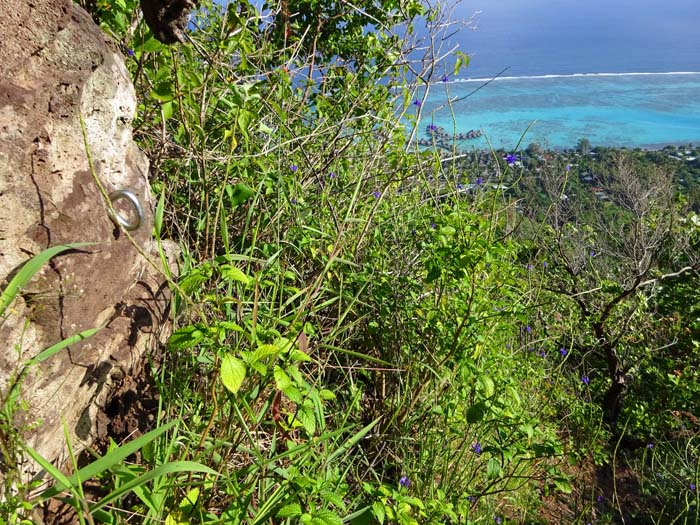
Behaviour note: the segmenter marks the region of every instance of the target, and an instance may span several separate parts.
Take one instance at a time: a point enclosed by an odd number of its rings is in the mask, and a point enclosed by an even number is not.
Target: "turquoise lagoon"
[[[700,143],[700,72],[677,72],[673,73],[605,73],[504,77],[493,79],[472,79],[441,82],[431,85],[426,99],[420,107],[413,105],[411,111],[420,112],[419,138],[427,137],[425,127],[431,123],[457,133],[464,133],[475,128],[484,132],[481,138],[460,142],[461,147],[484,149],[490,147],[514,150],[520,141],[520,150],[535,142],[548,149],[572,148],[580,138],[588,138],[593,146],[617,146],[655,148],[670,144]]]

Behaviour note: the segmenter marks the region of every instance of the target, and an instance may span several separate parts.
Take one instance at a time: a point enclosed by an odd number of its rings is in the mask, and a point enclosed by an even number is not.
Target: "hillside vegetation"
[[[125,55],[140,101],[134,134],[152,165],[151,187],[159,198],[154,236],[177,241],[181,250],[178,276],[171,276],[175,330],[165,350],[153,356],[151,374],[158,401],[150,434],[107,446],[94,484],[73,477],[62,496],[82,523],[255,524],[698,523],[700,307],[697,246],[700,222],[669,168],[638,153],[609,151],[573,165],[560,154],[525,162],[517,152],[490,152],[470,162],[460,150],[416,145],[427,121],[420,121],[423,96],[449,95],[450,64],[468,68],[467,57],[449,48],[449,35],[460,28],[449,20],[449,11],[414,0],[268,2],[261,7],[242,0],[223,7],[205,1],[193,20],[189,44],[165,48],[137,23],[135,0],[83,2]],[[25,501],[26,487],[1,504],[18,523],[23,511],[58,495],[56,490]],[[590,191],[579,178],[592,172],[605,198]]]

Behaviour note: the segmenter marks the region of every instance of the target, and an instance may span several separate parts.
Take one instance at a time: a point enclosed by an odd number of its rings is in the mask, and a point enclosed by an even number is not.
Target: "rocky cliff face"
[[[140,367],[143,353],[157,335],[165,302],[163,280],[138,250],[153,258],[151,242],[152,199],[147,180],[148,162],[132,140],[131,122],[136,110],[135,94],[121,57],[86,13],[69,0],[0,0],[0,146],[0,289],[27,260],[50,246],[78,242],[95,242],[92,246],[56,256],[23,291],[0,322],[0,402],[15,382],[24,363],[45,348],[72,335],[91,328],[103,327],[95,336],[73,345],[31,369],[21,383],[15,422],[29,444],[50,460],[61,464],[66,454],[63,424],[78,449],[105,430],[106,420],[98,415],[115,385]],[[108,191],[130,190],[144,209],[144,222],[132,232],[133,242],[109,218],[108,207],[95,179]],[[128,220],[134,221],[134,207],[122,198],[115,206]],[[23,467],[27,475],[36,474],[31,463]],[[86,149],[90,153],[95,167],[91,172]],[[86,147],[81,119],[88,139]]]

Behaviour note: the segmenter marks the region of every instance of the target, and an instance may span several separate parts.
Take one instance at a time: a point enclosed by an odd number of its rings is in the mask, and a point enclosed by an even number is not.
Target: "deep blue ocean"
[[[470,26],[452,37],[450,43],[470,55],[470,64],[456,76],[450,74],[446,83],[438,81],[431,86],[428,99],[421,108],[421,131],[429,122],[460,133],[479,128],[484,134],[483,138],[463,143],[465,147],[487,148],[487,139],[496,148],[514,149],[522,138],[522,148],[533,141],[550,148],[572,148],[579,138],[587,137],[594,146],[658,147],[667,144],[700,143],[700,0],[585,0],[492,0],[482,5],[472,1],[459,3],[451,15],[454,20],[468,20],[476,13]],[[484,86],[485,81],[501,73],[500,77]]]

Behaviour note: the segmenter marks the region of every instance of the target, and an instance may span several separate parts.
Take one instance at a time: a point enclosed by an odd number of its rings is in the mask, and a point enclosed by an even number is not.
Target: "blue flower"
[[[446,83],[447,81],[448,83],[449,79],[448,75],[444,75],[441,80],[441,81]]]
[[[599,503],[603,502],[604,498],[602,495],[598,495],[596,498],[596,501]]]
[[[328,174],[329,178],[334,179],[338,176],[333,172],[332,172]]]
[[[477,441],[476,441],[471,446],[474,453],[477,454],[477,455],[482,453],[482,449],[480,443]]]
[[[568,353],[568,352],[564,347],[560,348],[559,352],[562,356],[566,356]]]
[[[590,381],[589,377],[586,375],[585,375],[581,377],[582,384],[583,382],[585,385],[589,385]]]
[[[650,450],[654,448],[654,444],[655,443],[651,442],[649,443],[648,443],[646,448]]]
[[[502,518],[499,516],[494,516],[494,521],[495,523],[500,525],[502,522]]]
[[[294,164],[293,163],[290,167],[290,170],[293,172],[297,172],[298,168],[298,166]]]
[[[135,55],[135,54],[134,50],[129,48],[126,52],[129,57],[134,57]]]
[[[400,478],[399,483],[401,487],[408,488],[410,487],[411,483],[408,477],[404,475]]]
[[[480,185],[483,184],[484,180],[482,177],[478,177],[475,182],[476,185]]]
[[[571,166],[572,165],[568,164],[566,166],[566,170],[568,173],[571,169]]]
[[[432,133],[433,132],[437,131],[438,127],[434,124],[432,123],[427,126],[427,131]]]
[[[527,333],[531,333],[532,331],[532,329],[530,325],[526,325],[525,330]]]
[[[371,194],[373,195],[375,199],[379,199],[380,195],[381,197],[381,192],[377,190],[378,191],[375,191]]]
[[[418,107],[419,106],[421,105],[421,101],[417,99],[414,99],[413,104],[413,105]]]
[[[520,160],[518,155],[513,154],[509,154],[502,158],[504,158],[509,166],[514,166],[515,162]]]
[[[694,492],[696,489],[696,485],[694,483],[690,483],[689,487],[690,491]]]

